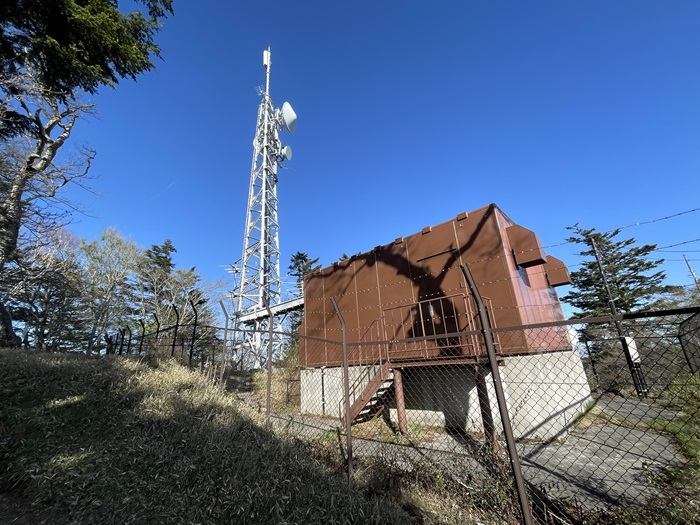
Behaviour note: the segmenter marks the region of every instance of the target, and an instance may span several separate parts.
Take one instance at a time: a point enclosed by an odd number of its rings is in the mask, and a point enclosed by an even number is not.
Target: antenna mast
[[[267,352],[270,334],[273,339],[273,355],[278,355],[282,345],[281,336],[272,332],[281,332],[281,321],[274,319],[272,327],[267,308],[281,303],[281,287],[277,185],[278,179],[277,172],[281,161],[291,159],[291,148],[283,146],[279,139],[279,132],[284,129],[293,132],[297,116],[286,101],[281,109],[274,109],[270,95],[271,52],[269,48],[263,52],[263,65],[266,70],[266,80],[264,92],[260,87],[259,92],[262,98],[259,106],[255,137],[253,143],[253,153],[242,256],[239,266],[233,268],[239,279],[234,294],[235,317],[237,321],[237,347],[243,368],[256,368],[262,366]]]

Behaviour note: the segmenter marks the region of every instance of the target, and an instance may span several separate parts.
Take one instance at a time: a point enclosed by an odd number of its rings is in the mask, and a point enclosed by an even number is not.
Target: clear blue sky
[[[71,190],[71,197],[91,211],[70,227],[79,235],[92,239],[112,225],[144,247],[171,239],[178,251],[174,261],[181,267],[195,267],[209,281],[228,277],[223,268],[241,256],[255,123],[259,101],[255,87],[264,84],[262,50],[272,46],[271,98],[277,107],[290,100],[299,117],[295,134],[281,136],[295,151],[278,184],[282,272],[294,252],[303,251],[327,266],[342,255],[360,252],[493,202],[518,223],[537,232],[548,251],[576,270],[578,246],[561,245],[573,223],[603,231],[700,208],[700,1],[680,1],[494,2],[472,1],[240,2],[175,0],[175,13],[158,37],[164,58],[152,73],[94,96],[100,117],[80,124],[74,140],[97,149],[91,186],[97,195]],[[699,238],[700,211],[623,230],[624,236],[665,247]],[[700,273],[700,242],[689,243],[657,255],[667,258],[664,268],[673,284],[691,284],[683,252]]]

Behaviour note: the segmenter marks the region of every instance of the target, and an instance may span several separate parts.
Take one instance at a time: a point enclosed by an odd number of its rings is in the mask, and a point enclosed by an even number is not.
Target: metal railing
[[[420,354],[426,358],[394,362],[389,344],[413,344],[415,339],[380,340],[381,331],[372,328],[358,344],[286,334],[290,340],[302,339],[308,347],[345,348],[343,367],[333,363],[310,368],[270,361],[264,391],[253,392],[270,422],[306,440],[327,440],[330,433],[343,439],[339,450],[351,476],[354,468],[366,461],[382,461],[393,470],[410,470],[428,464],[473,491],[509,490],[513,509],[505,520],[515,522],[539,521],[565,523],[590,523],[602,516],[614,521],[619,512],[636,512],[638,516],[654,516],[660,507],[673,505],[675,494],[666,479],[688,469],[700,469],[695,443],[700,430],[700,308],[641,313],[516,326],[491,327],[484,309],[474,308],[481,320],[476,330],[429,334],[434,349],[459,343],[482,350],[475,361],[472,350],[461,352],[465,360],[435,360],[431,353]],[[121,340],[115,342],[115,352],[172,356],[199,368],[222,386],[238,359],[232,329],[187,325],[162,328],[141,335],[120,331]],[[343,418],[376,371],[376,362],[391,369],[393,380],[368,419]],[[511,355],[500,351],[515,346],[531,350]],[[698,486],[683,487],[684,493],[700,497]],[[416,311],[427,313],[426,301]],[[289,395],[292,383],[299,394]]]

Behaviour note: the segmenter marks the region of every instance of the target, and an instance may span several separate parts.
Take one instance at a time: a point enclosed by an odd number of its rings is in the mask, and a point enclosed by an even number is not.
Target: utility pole
[[[646,397],[648,390],[641,368],[641,362],[634,338],[625,336],[620,320],[614,320],[615,327],[630,371],[635,388],[639,397],[642,398]],[[617,316],[617,312],[613,296],[609,286],[602,262],[601,257],[594,239],[591,236],[591,241],[595,257],[607,296],[610,309],[613,316]]]
[[[273,333],[281,331],[281,322],[267,315],[267,308],[281,303],[281,284],[277,187],[278,171],[282,161],[291,160],[292,152],[290,146],[283,146],[279,138],[279,132],[285,129],[293,133],[297,117],[289,103],[285,102],[281,109],[274,108],[270,95],[271,53],[269,48],[263,52],[263,65],[266,71],[265,88],[259,88],[260,100],[253,151],[242,257],[232,268],[238,279],[233,295],[236,325],[236,342],[235,347],[244,368],[260,368],[267,359],[270,333],[279,340],[272,342],[273,353],[277,355],[282,344],[281,336]]]
[[[689,269],[691,275],[698,290],[700,290],[700,282],[696,276],[690,264],[690,263],[685,254],[683,254],[683,257]]]

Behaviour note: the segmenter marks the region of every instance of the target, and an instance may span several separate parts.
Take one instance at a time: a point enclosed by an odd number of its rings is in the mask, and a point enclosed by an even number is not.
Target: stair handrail
[[[362,353],[360,350],[359,361],[359,366],[365,367],[362,371],[352,383],[349,388],[351,403],[357,399],[357,391],[360,386],[369,383],[378,372],[377,368],[381,369],[385,362],[389,362],[388,353],[388,348],[386,358],[384,358],[382,350],[383,344],[378,342],[377,341],[378,351],[375,359],[369,359],[364,363]],[[373,322],[363,336],[363,338],[368,334],[372,326],[379,325],[379,322],[384,318],[380,317]],[[360,343],[353,345],[361,349],[363,345]]]

